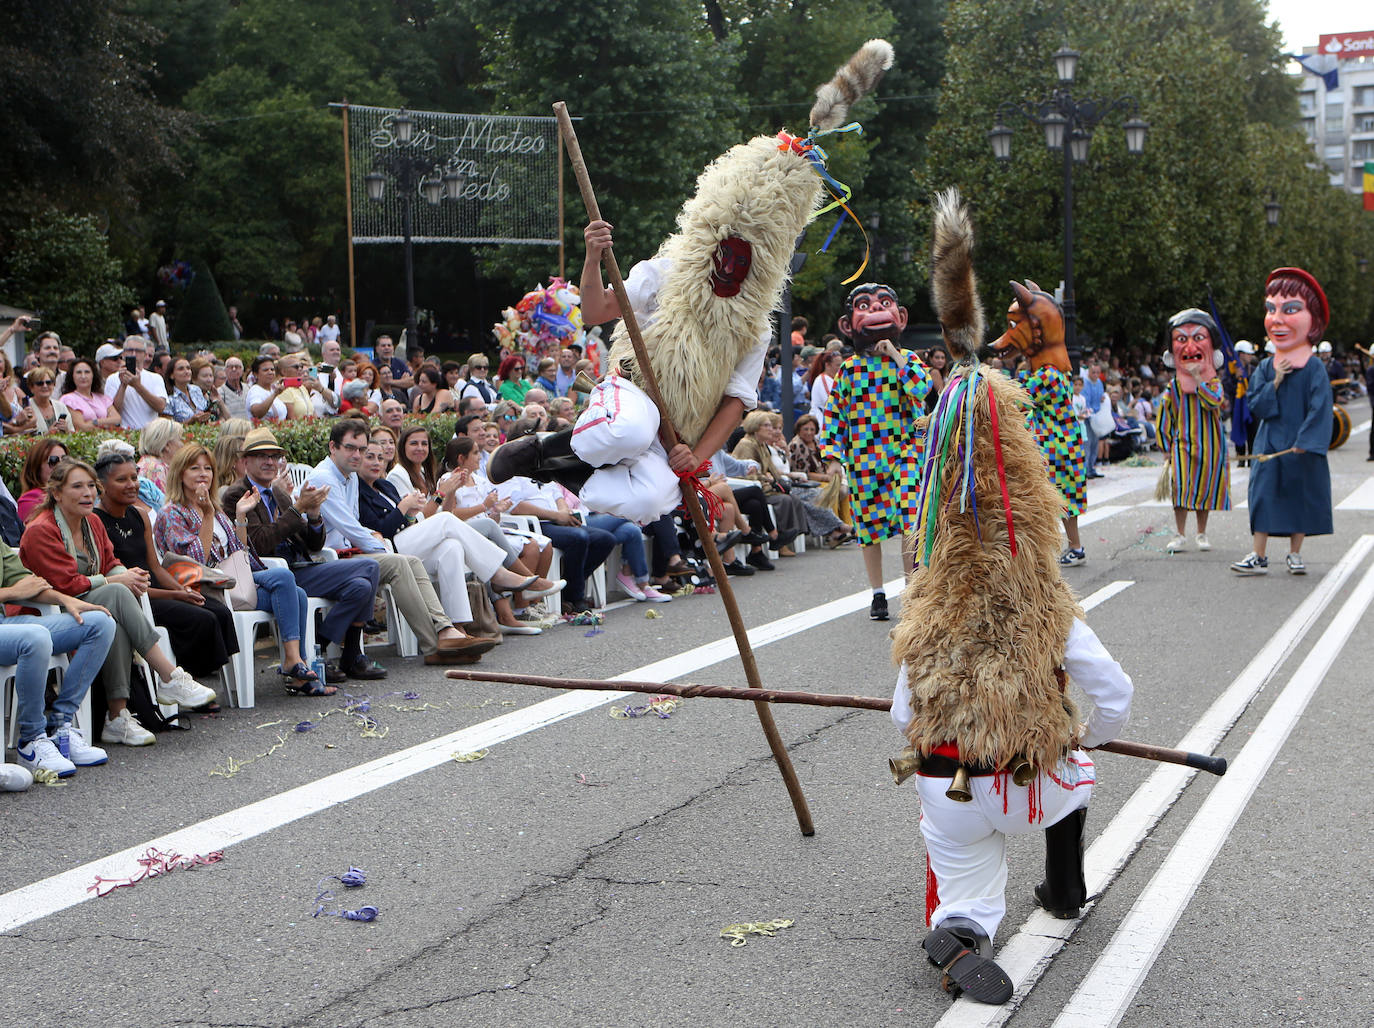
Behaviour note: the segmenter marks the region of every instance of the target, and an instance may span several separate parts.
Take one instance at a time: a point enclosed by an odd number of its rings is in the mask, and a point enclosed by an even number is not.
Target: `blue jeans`
[[[587,519],[587,523],[590,527],[600,529],[610,533],[621,547],[623,559],[629,566],[636,581],[641,582],[648,580],[649,572],[642,530],[635,524],[623,518],[603,513],[593,513]]]
[[[548,537],[559,550],[562,558],[561,574],[566,582],[561,599],[570,604],[581,603],[585,597],[585,578],[604,562],[614,548],[616,539],[608,532],[599,528],[561,525],[548,521],[541,521],[541,533]]]
[[[298,585],[310,596],[334,601],[334,605],[322,619],[319,639],[321,643],[335,643],[342,646],[350,625],[363,624],[372,617],[375,598],[379,591],[379,568],[375,560],[359,557],[347,560],[324,562],[308,567],[296,569],[292,572]]]
[[[1083,423],[1086,452],[1085,454],[1086,462],[1085,472],[1087,476],[1092,476],[1095,472],[1099,437],[1093,429],[1090,418]]]
[[[282,641],[300,641],[307,614],[307,593],[296,584],[295,576],[286,568],[271,567],[252,574],[257,590],[257,610],[274,614],[277,622],[277,631]]]
[[[105,660],[115,634],[116,624],[109,615],[98,612],[84,613],[81,625],[69,614],[42,616],[24,615],[3,618],[0,622],[0,665],[16,665],[15,684],[18,705],[18,742],[24,744],[71,721]],[[51,715],[45,718],[45,691],[50,659],[53,653],[73,652]]]

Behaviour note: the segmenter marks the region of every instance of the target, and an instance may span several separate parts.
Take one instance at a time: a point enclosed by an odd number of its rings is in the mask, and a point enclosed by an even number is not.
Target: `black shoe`
[[[751,551],[746,558],[746,563],[753,568],[763,571],[771,571],[775,569],[775,565],[771,562],[763,550],[759,550]]]
[[[1076,919],[1081,911],[1081,907],[1070,908],[1058,907],[1053,905],[1047,894],[1047,882],[1042,882],[1034,887],[1033,894],[1036,903],[1048,914],[1056,919],[1071,920]]]
[[[729,550],[743,539],[743,533],[737,530],[732,530],[723,537],[715,540],[715,545],[718,553],[723,553]]]
[[[363,680],[378,680],[387,678],[387,671],[361,653],[352,659],[343,659],[339,661],[341,671],[346,677]]]
[[[539,437],[533,433],[503,444],[494,451],[488,463],[487,478],[494,484],[502,483],[516,477],[532,477],[540,465],[542,456]]]
[[[930,962],[944,971],[941,987],[955,999],[964,994],[977,1001],[995,1005],[1006,1003],[1013,996],[1014,988],[1006,972],[990,958],[991,944],[986,935],[970,920],[961,917],[945,919],[922,943]]]
[[[365,635],[378,635],[387,633],[387,625],[373,620],[368,620],[363,627],[363,631]]]
[[[876,621],[885,621],[889,620],[889,613],[887,600],[884,592],[878,592],[873,594],[870,610],[870,619]]]
[[[746,565],[738,559],[724,565],[724,569],[728,576],[733,577],[746,577],[754,575],[756,573],[754,568]]]
[[[764,545],[770,542],[769,537],[766,532],[756,530],[752,530],[743,536],[740,541],[752,545]]]

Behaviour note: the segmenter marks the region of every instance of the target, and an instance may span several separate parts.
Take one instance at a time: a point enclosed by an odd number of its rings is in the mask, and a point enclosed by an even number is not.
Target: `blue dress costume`
[[[902,351],[905,360],[901,363],[872,354],[853,354],[843,362],[826,403],[820,447],[822,459],[839,461],[845,466],[857,541],[865,546],[901,534],[913,525],[919,495],[924,428],[916,423],[925,413],[923,401],[934,385],[926,366],[913,352]]]
[[[1080,515],[1086,506],[1086,454],[1082,428],[1074,415],[1072,399],[1072,388],[1069,376],[1053,366],[1046,365],[1028,374],[1019,374],[1019,380],[1030,395],[1032,405],[1027,416],[1027,426],[1045,458],[1052,483],[1065,499],[1064,515],[1070,517]]]
[[[1333,526],[1331,487],[1327,453],[1332,433],[1333,401],[1330,380],[1321,362],[1313,357],[1301,368],[1288,373],[1279,387],[1275,387],[1272,357],[1261,362],[1249,380],[1247,396],[1252,414],[1259,420],[1253,453],[1270,455],[1296,446],[1306,452],[1288,454],[1253,465],[1249,481],[1248,502],[1251,531],[1276,536],[1332,534]]]

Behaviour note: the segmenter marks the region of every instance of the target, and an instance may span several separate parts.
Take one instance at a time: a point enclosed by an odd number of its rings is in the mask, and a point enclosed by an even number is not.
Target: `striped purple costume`
[[[1160,398],[1157,426],[1159,446],[1168,454],[1171,466],[1171,492],[1173,505],[1188,510],[1231,510],[1226,438],[1221,417],[1223,394],[1220,378],[1198,384],[1197,392],[1184,393],[1175,379]]]

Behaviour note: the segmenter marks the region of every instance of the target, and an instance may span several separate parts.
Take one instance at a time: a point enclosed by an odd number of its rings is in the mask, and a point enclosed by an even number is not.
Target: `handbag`
[[[233,576],[233,585],[225,590],[225,601],[233,610],[255,610],[257,606],[257,589],[253,576],[247,550],[239,550],[227,556],[217,567]]]
[[[1090,415],[1089,422],[1095,435],[1101,438],[1112,434],[1115,430],[1115,421],[1114,412],[1110,400],[1105,396],[1099,408]]]
[[[473,619],[461,626],[466,633],[475,637],[493,638],[499,645],[504,639],[486,583],[467,581],[468,597]]]
[[[221,568],[211,567],[200,563],[188,556],[169,552],[162,556],[162,565],[180,585],[199,590],[203,589],[226,590],[235,584],[235,578]]]

